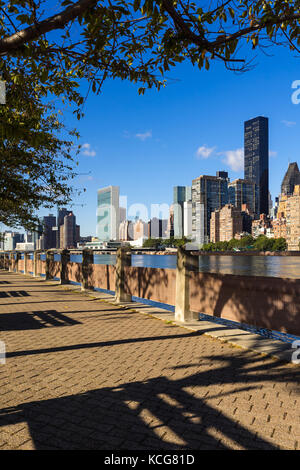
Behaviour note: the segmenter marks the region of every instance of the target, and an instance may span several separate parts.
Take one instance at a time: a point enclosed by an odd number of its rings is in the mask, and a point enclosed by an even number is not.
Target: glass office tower
[[[192,190],[191,186],[177,186],[173,188],[173,199],[174,221],[174,238],[182,238],[184,235],[184,202],[191,202],[192,198]],[[186,214],[187,216],[187,211]]]
[[[212,212],[222,207],[228,203],[228,184],[229,180],[227,172],[218,172],[216,176],[203,175],[193,180],[192,185],[192,229],[195,241],[200,239],[204,243],[208,243],[210,236],[210,221]]]
[[[257,184],[259,188],[259,202],[258,207],[259,211],[257,215],[269,213],[269,133],[268,118],[259,116],[244,123],[244,178]]]
[[[111,186],[98,190],[97,213],[97,228],[96,232],[98,237],[100,241],[111,241],[119,239],[119,213],[120,215],[119,206],[119,187],[115,186]]]
[[[236,207],[241,211],[243,204],[247,204],[249,210],[255,214],[257,214],[259,210],[259,193],[258,186],[254,182],[248,181],[241,179],[237,179],[232,182],[228,184],[228,202]]]

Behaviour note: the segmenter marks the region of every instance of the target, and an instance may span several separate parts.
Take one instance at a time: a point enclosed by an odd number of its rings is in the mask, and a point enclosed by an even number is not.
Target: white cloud
[[[276,157],[277,156],[277,152],[275,151],[270,150],[269,153],[269,157]]]
[[[297,122],[293,121],[282,120],[281,122],[287,127],[292,127],[296,125],[296,123]]]
[[[151,131],[147,131],[143,133],[139,133],[135,134],[135,137],[142,141],[146,141],[145,140],[152,137],[152,131],[150,130]]]
[[[237,172],[242,170],[244,167],[244,148],[240,148],[235,150],[231,150],[220,153],[220,155],[225,155],[225,159],[222,161],[229,166],[232,170]]]
[[[91,144],[87,143],[84,143],[81,148],[82,150],[82,154],[89,157],[93,157],[96,156],[96,151],[91,149]]]
[[[196,154],[197,158],[207,158],[214,152],[215,148],[216,147],[208,147],[205,145],[198,147]]]

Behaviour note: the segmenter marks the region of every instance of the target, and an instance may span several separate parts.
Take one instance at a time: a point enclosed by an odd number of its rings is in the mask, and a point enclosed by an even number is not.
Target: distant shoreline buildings
[[[124,243],[141,248],[147,239],[169,239],[173,238],[190,240],[187,246],[190,249],[200,249],[203,244],[227,241],[233,238],[240,238],[247,234],[256,238],[261,235],[271,238],[285,238],[289,250],[299,250],[300,234],[300,172],[297,162],[290,163],[282,181],[280,194],[275,197],[274,207],[269,190],[269,120],[265,117],[259,116],[244,122],[244,177],[230,181],[227,171],[217,171],[215,175],[201,175],[193,179],[190,186],[173,186],[173,203],[168,209],[168,215],[153,217],[145,221],[140,213],[128,220],[127,208],[120,206],[120,186],[109,186],[99,189],[97,193],[97,216],[96,237],[80,237],[80,227],[76,223],[76,217],[73,212],[65,208],[59,208],[56,217],[52,214],[45,216],[36,232],[28,232],[24,235],[9,231],[5,233],[1,241],[1,248],[7,250],[18,249],[40,249],[85,247],[89,248],[116,247]]]
[[[289,250],[299,250],[300,233],[297,215],[300,211],[299,201],[300,197],[300,173],[297,163],[291,163],[282,181],[281,193],[275,200],[275,205],[273,206],[269,189],[269,121],[267,117],[259,116],[244,122],[244,178],[240,178],[230,181],[227,171],[217,171],[216,175],[201,175],[193,179],[191,186],[173,186],[173,199],[168,219],[156,221],[156,227],[154,231],[154,220],[147,221],[139,219],[133,220],[127,220],[124,216],[117,229],[120,212],[118,204],[119,187],[112,187],[104,188],[98,191],[98,208],[97,227],[101,218],[101,207],[104,203],[104,197],[99,205],[99,194],[106,195],[107,201],[113,200],[112,190],[116,192],[115,201],[106,211],[102,209],[102,214],[106,222],[107,229],[105,233],[112,235],[105,237],[103,232],[98,231],[98,241],[103,242],[115,242],[126,243],[140,247],[147,238],[181,238],[185,237],[191,240],[188,247],[196,249],[209,242],[226,241],[232,238],[240,238],[246,234],[256,237],[263,235],[272,238],[286,238]],[[110,218],[114,212],[114,223]]]
[[[0,244],[1,249],[6,250],[21,250],[26,251],[56,249],[69,249],[76,248],[78,243],[80,242],[80,226],[76,224],[76,217],[72,211],[65,208],[58,208],[57,217],[52,214],[43,217],[40,224],[35,231],[27,232],[25,234],[9,231],[4,232]]]

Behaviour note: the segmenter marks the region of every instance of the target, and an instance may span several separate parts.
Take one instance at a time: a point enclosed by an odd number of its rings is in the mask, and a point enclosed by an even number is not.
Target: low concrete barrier
[[[131,266],[131,253],[128,249],[121,248],[117,250],[116,265],[102,265],[93,263],[93,253],[87,249],[75,252],[82,254],[83,263],[70,261],[71,250],[49,250],[45,252],[34,252],[33,256],[20,256],[20,253],[0,253],[0,268],[37,276],[41,276],[45,279],[60,279],[61,284],[72,282],[79,284],[83,290],[98,288],[114,292],[116,302],[130,301],[133,296],[175,306],[175,317],[177,321],[185,322],[196,318],[201,313],[260,327],[300,336],[300,280],[269,277],[206,273],[198,272],[198,257],[179,247],[177,254],[177,269],[168,269],[137,267]],[[60,260],[55,259],[55,254],[60,255]]]
[[[255,276],[244,276],[223,274],[192,272],[190,280],[190,309],[194,312],[199,312],[255,326],[279,331],[296,335],[300,335],[300,280]]]

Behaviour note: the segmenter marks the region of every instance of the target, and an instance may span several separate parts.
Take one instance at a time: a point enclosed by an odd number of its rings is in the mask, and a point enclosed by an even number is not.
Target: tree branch
[[[37,23],[17,32],[10,36],[0,40],[0,54],[4,55],[13,50],[17,49],[24,44],[37,39],[42,35],[53,30],[64,28],[66,24],[73,20],[97,3],[97,0],[79,0],[78,2],[68,7],[61,12],[47,19]]]

